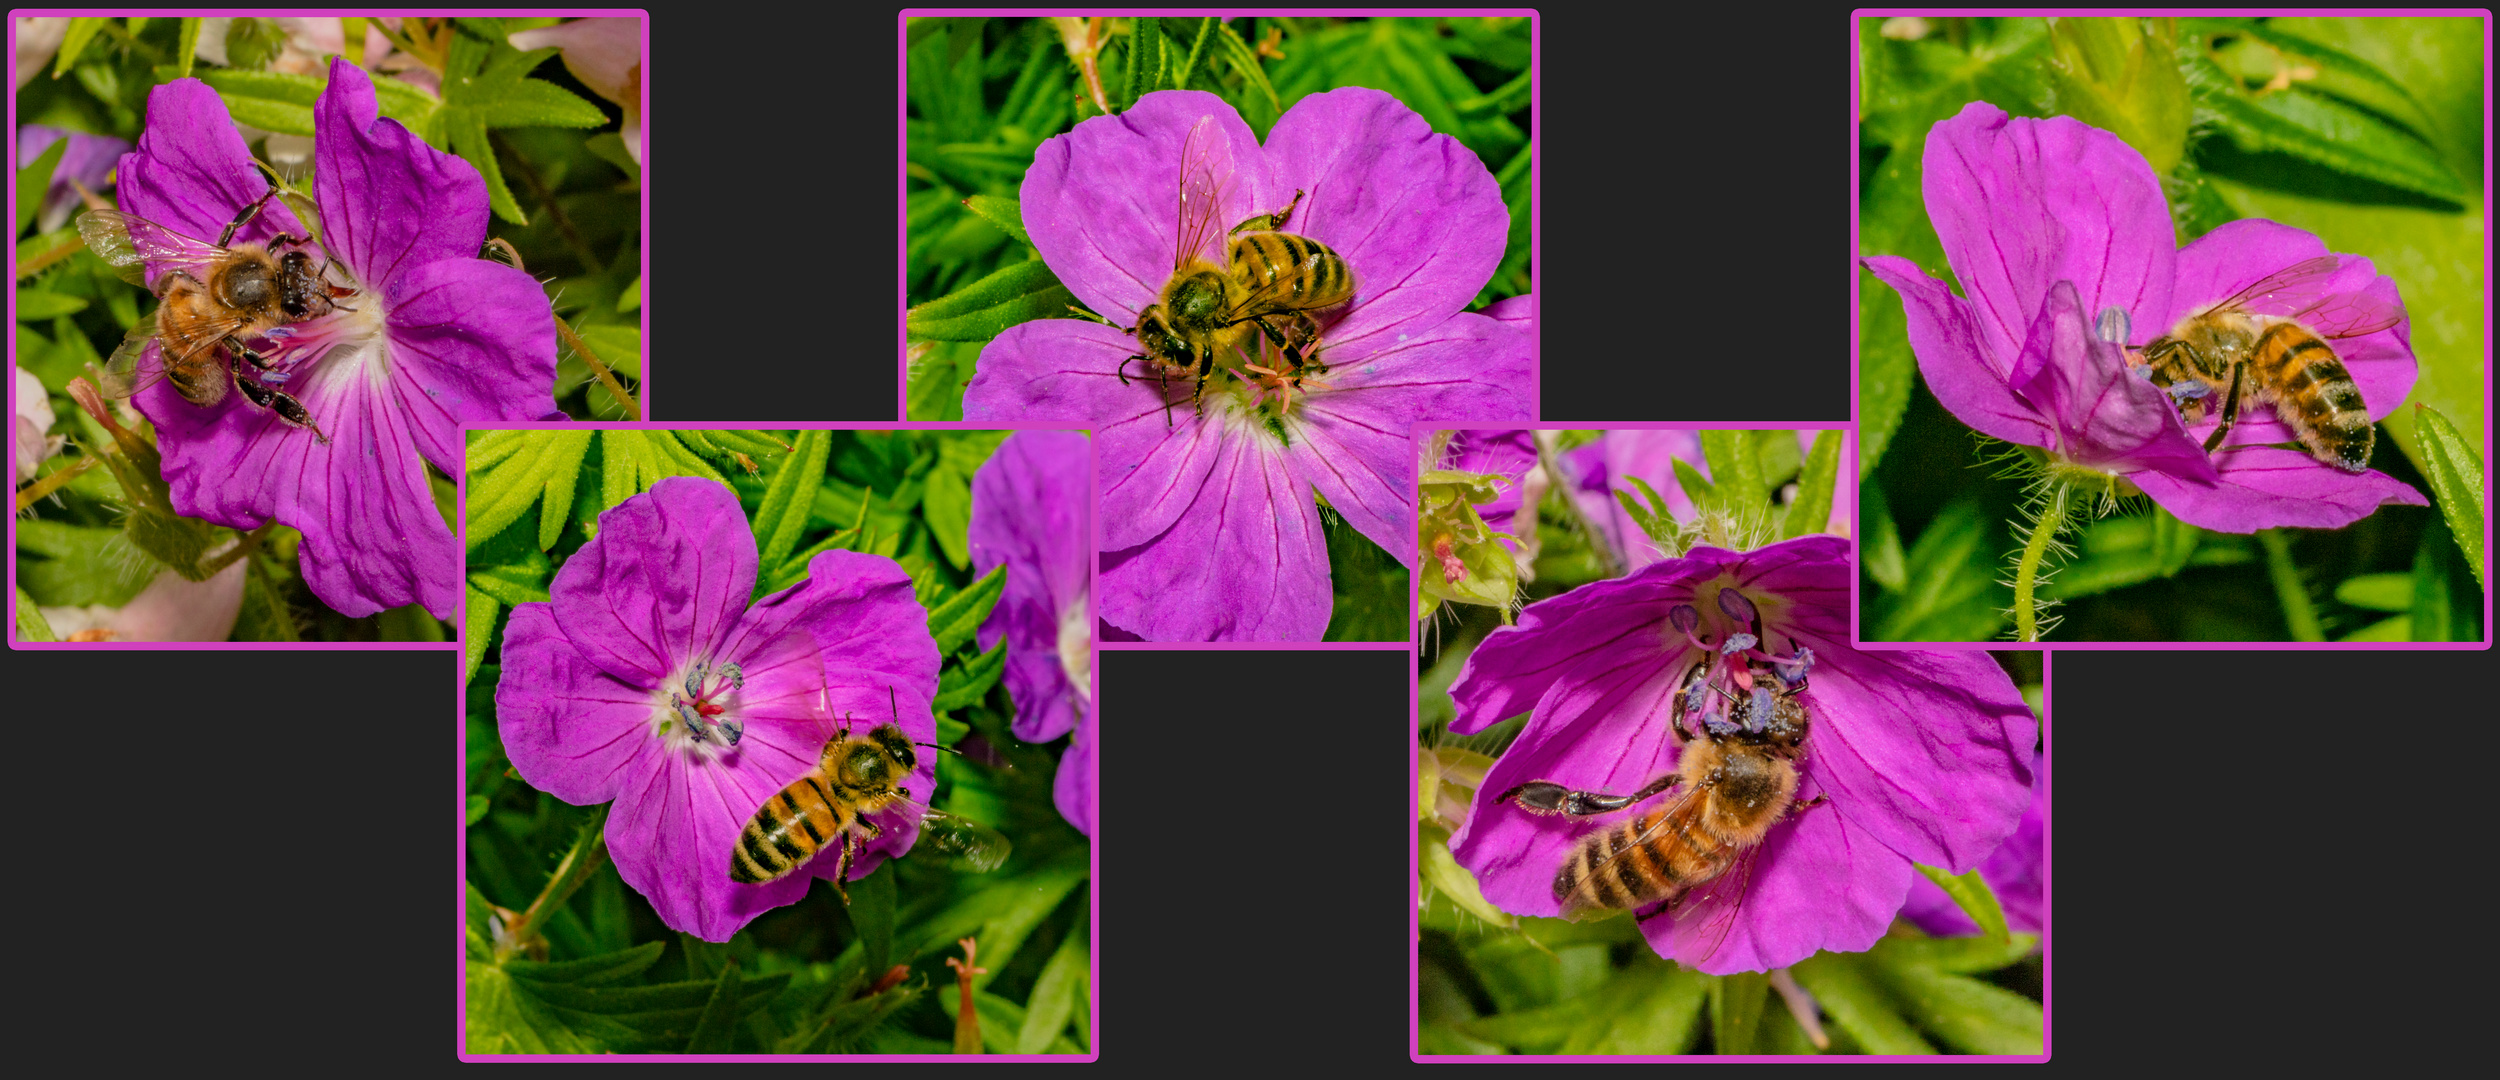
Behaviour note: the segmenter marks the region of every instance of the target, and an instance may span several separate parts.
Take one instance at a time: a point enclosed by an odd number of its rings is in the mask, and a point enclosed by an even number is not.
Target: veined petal
[[[1005,638],[1009,643],[1004,677],[1017,710],[1013,732],[1025,742],[1054,740],[1075,725],[1083,691],[1073,686],[1061,655],[1063,614],[1073,607],[1081,620],[1092,567],[1092,479],[1088,439],[1078,431],[1032,430],[1012,434],[972,478],[972,511],[968,534],[973,571],[978,576],[1004,564],[1010,569],[1002,597],[978,632],[977,643],[986,650]]]
[[[624,682],[659,688],[693,662],[735,660],[719,648],[742,617],[756,580],[758,557],[749,523],[730,490],[705,478],[673,477],[660,480],[646,496],[629,499],[600,515],[598,534],[560,568],[549,586],[565,633],[590,661]]]
[[[590,805],[614,799],[632,761],[651,746],[652,690],[617,680],[582,656],[556,624],[550,602],[516,604],[504,631],[502,675],[495,690],[497,722],[505,752],[522,778],[532,786],[573,805]]]
[[[1086,119],[1067,133],[1043,140],[1018,192],[1024,220],[1035,247],[1064,285],[1092,310],[1132,326],[1137,311],[1153,303],[1175,268],[1184,144],[1197,119],[1210,115],[1234,165],[1229,184],[1216,205],[1218,233],[1271,207],[1257,138],[1230,105],[1213,94],[1197,91],[1163,91],[1145,95],[1124,114]]]
[[[762,912],[803,899],[812,875],[797,873],[756,886],[734,883],[728,874],[733,847],[751,811],[780,790],[769,773],[698,755],[655,753],[640,756],[623,782],[606,828],[609,850],[623,881],[646,897],[667,925],[711,942],[725,941]]]
[[[1910,859],[1884,846],[1836,802],[1794,811],[1791,821],[1773,829],[1761,846],[1737,917],[1716,945],[1705,936],[1703,920],[1664,916],[1641,924],[1642,933],[1659,955],[1672,957],[1709,975],[1784,968],[1825,949],[1842,952],[1865,951],[1886,932],[1917,875]]]
[[[1211,466],[1203,484],[1172,496],[1181,505],[1171,529],[1141,547],[1104,552],[1099,576],[1101,617],[1153,640],[1261,640],[1316,641],[1324,634],[1333,605],[1327,550],[1308,485],[1294,478],[1272,436],[1245,431],[1208,447]],[[1106,490],[1105,544],[1108,548],[1117,513]]]
[[[1450,691],[1457,713],[1450,730],[1467,735],[1524,711],[1548,694],[1555,682],[1590,656],[1624,650],[1626,655],[1664,658],[1671,642],[1682,637],[1668,622],[1668,611],[1674,604],[1690,602],[1697,586],[1737,564],[1735,553],[1700,547],[1689,558],[1656,563],[1626,577],[1595,582],[1527,606],[1514,626],[1496,629],[1473,651]]]
[[[217,93],[198,79],[179,79],[150,91],[147,122],[134,152],[122,158],[117,175],[120,209],[201,241],[214,244],[237,214],[269,192],[270,182],[253,166],[250,154]],[[301,237],[306,231],[281,200],[272,199],[233,236],[231,243],[264,242],[282,233]],[[165,267],[151,264],[149,278],[152,283]]]
[[[2011,363],[2021,344],[2019,337],[1998,354],[1993,331],[1983,322],[1970,302],[1953,295],[1942,282],[1927,276],[1908,260],[1893,256],[1874,256],[1861,261],[1902,298],[1910,343],[1926,385],[1952,414],[1983,434],[2027,446],[2054,446],[2057,432],[2036,409],[2013,393],[2007,385]]]
[[[478,169],[458,157],[433,149],[395,120],[380,119],[370,77],[343,58],[333,58],[327,85],[316,105],[314,195],[323,213],[324,243],[367,289],[389,292],[397,276],[443,259],[475,259],[485,239],[490,204]]]
[[[2304,452],[2257,445],[2230,448],[2223,456],[2217,484],[2202,485],[2153,471],[2130,474],[2127,478],[2181,521],[2214,531],[2248,533],[2270,527],[2338,528],[2368,516],[2382,505],[2428,505],[2424,495],[2375,469],[2354,475],[2320,463]]]
[[[550,302],[536,281],[518,269],[481,259],[446,259],[416,267],[394,278],[381,301],[387,308],[389,376],[407,384],[403,398],[420,451],[448,475],[464,469],[460,433],[461,424],[539,418],[558,411],[551,394],[556,366],[556,336]]]
[[[2051,448],[2077,464],[2117,471],[2151,467],[2188,479],[2209,479],[2214,472],[2200,445],[2189,439],[2167,394],[2148,379],[2130,371],[2118,345],[2100,340],[2071,283],[2055,283],[2041,312],[2028,331],[2024,349],[2012,372],[2012,388],[2055,424],[2058,442]]]

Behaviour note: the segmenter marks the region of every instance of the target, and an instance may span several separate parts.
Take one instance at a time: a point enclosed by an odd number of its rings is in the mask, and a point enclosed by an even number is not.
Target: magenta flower
[[[2044,855],[2048,780],[2043,754],[2035,753],[2033,768],[2034,784],[2031,802],[2013,834],[1979,866],[1983,878],[1999,902],[2011,931],[2038,934],[2044,927]],[[1901,914],[1933,936],[1968,936],[1981,932],[1968,915],[1937,885],[1922,875],[1913,880],[1911,893]]]
[[[1815,534],[1743,554],[1706,546],[1526,607],[1516,626],[1496,630],[1478,647],[1453,685],[1454,733],[1471,733],[1533,708],[1525,730],[1488,772],[1468,821],[1452,839],[1453,855],[1476,876],[1488,901],[1519,915],[1552,916],[1562,911],[1552,886],[1573,845],[1586,835],[1663,805],[1657,798],[1600,817],[1539,816],[1495,797],[1529,781],[1549,780],[1577,790],[1629,794],[1676,768],[1679,750],[1668,700],[1698,659],[1709,687],[1746,699],[1774,676],[1795,682],[1809,721],[1797,799],[1828,796],[1828,803],[1793,809],[1762,843],[1747,891],[1717,949],[1705,936],[1708,911],[1676,911],[1645,921],[1641,928],[1656,952],[1713,975],[1784,967],[1821,950],[1864,950],[1882,935],[1908,894],[1916,862],[1960,872],[1976,865],[2013,831],[2027,799],[2037,723],[2005,673],[1981,653],[1857,652],[1850,646],[1848,541]]]
[[[815,555],[805,581],[751,604],[760,560],[751,528],[732,492],[707,478],[668,478],[602,514],[596,537],[560,567],[550,587],[552,601],[518,604],[507,625],[496,701],[500,733],[513,766],[533,787],[578,806],[615,801],[604,834],[622,880],[644,895],[669,927],[721,942],[765,910],[799,901],[813,878],[835,874],[837,845],[785,878],[753,886],[730,881],[732,849],[742,828],[762,802],[813,768],[839,725],[888,723],[899,700],[899,723],[913,741],[932,741],[939,657],[908,575],[889,558],[837,550]],[[919,830],[918,806],[899,805],[869,816],[882,830],[852,863],[853,881],[913,846]],[[934,754],[921,756],[905,790],[925,801],[934,783]]]
[[[2142,156],[2115,136],[2068,118],[2012,119],[1993,106],[1976,101],[1932,130],[1924,159],[1925,203],[1966,300],[1901,257],[1871,256],[1864,264],[1901,295],[1921,373],[1941,404],[1983,435],[2048,450],[2065,463],[2124,478],[2182,521],[2217,531],[2246,532],[2273,526],[2341,527],[2387,504],[2426,505],[2423,495],[2377,471],[2344,472],[2297,449],[2277,448],[2293,434],[2266,409],[2243,410],[2224,446],[2209,459],[2201,444],[2220,419],[2209,414],[2193,431],[2183,425],[2174,402],[2118,344],[2139,350],[2182,318],[2306,260],[2329,254],[2318,237],[2255,218],[2229,223],[2175,250],[2171,220],[2158,183]],[[2417,369],[2394,283],[2357,256],[2339,255],[2335,272],[2302,290],[2303,298],[2261,297],[2247,305],[2255,313],[2364,326],[2394,315],[2392,326],[2332,342],[2374,421],[2393,412],[2411,389]],[[2099,322],[2109,312],[2123,331],[2123,343],[2103,340]]]
[[[1585,518],[1627,569],[1636,569],[1661,559],[1664,555],[1623,507],[1615,492],[1621,491],[1646,506],[1646,498],[1629,480],[1636,477],[1650,485],[1678,520],[1691,520],[1694,507],[1674,474],[1673,461],[1682,459],[1707,477],[1709,472],[1697,431],[1678,429],[1631,429],[1606,431],[1599,440],[1560,454],[1560,465],[1569,475],[1571,495]]]
[[[1011,434],[973,476],[969,541],[974,572],[982,575],[1003,564],[1009,569],[1001,597],[976,635],[984,651],[1008,641],[1003,678],[1016,709],[1012,732],[1023,742],[1046,743],[1070,732],[1091,709],[1092,638],[1088,609],[1092,557],[1091,476],[1087,437],[1076,431],[1034,430]],[[1055,796],[1064,817],[1091,833],[1091,792],[1063,759]]]
[[[1534,334],[1515,306],[1498,319],[1463,311],[1501,260],[1510,223],[1496,183],[1478,159],[1387,93],[1350,87],[1304,97],[1274,126],[1264,147],[1222,99],[1194,90],[1151,93],[1123,115],[1092,118],[1043,143],[1021,189],[1023,215],[1035,247],[1062,282],[1097,313],[1130,326],[1173,274],[1183,141],[1201,118],[1209,118],[1233,167],[1216,216],[1221,229],[1302,198],[1287,226],[1338,251],[1356,279],[1353,299],[1325,325],[1320,341],[1328,371],[1290,387],[1249,369],[1276,359],[1225,356],[1193,408],[1188,380],[1171,384],[1169,404],[1155,377],[1118,376],[1139,343],[1116,328],[1074,319],[1041,319],[1009,328],[984,349],[964,400],[967,421],[1077,420],[1095,426],[1100,454],[1103,543],[1098,612],[1105,621],[1153,640],[1318,640],[1327,626],[1333,598],[1315,491],[1353,527],[1411,567],[1414,458],[1407,432],[1415,420],[1497,421],[1527,418],[1535,387]]]
[[[302,532],[302,572],[315,596],[344,615],[361,616],[414,602],[445,619],[459,606],[460,552],[431,492],[426,463],[455,476],[462,467],[461,425],[510,420],[564,419],[553,403],[555,336],[550,303],[537,282],[513,266],[478,258],[489,212],[484,184],[472,165],[430,148],[394,120],[378,119],[372,84],[361,70],[340,60],[317,104],[314,199],[320,209],[323,245],[359,292],[328,316],[279,328],[251,344],[279,368],[260,379],[299,400],[320,430],[320,437],[231,392],[215,407],[194,406],[162,378],[133,397],[157,428],[173,507],[182,514],[248,531],[273,518]],[[120,161],[121,208],[192,238],[214,241],[238,212],[269,191],[215,91],[196,79],[156,87],[138,149]],[[274,199],[233,238],[239,244],[307,232],[282,202]],[[151,343],[140,371],[161,369],[160,347]],[[151,281],[170,268],[151,263]]]
[[[63,226],[81,200],[73,181],[93,192],[102,192],[109,186],[113,171],[121,156],[132,148],[130,143],[118,138],[63,130],[37,124],[23,124],[18,131],[16,163],[20,169],[29,165],[55,143],[66,139],[68,143],[47,187],[37,219],[37,229],[46,233]]]

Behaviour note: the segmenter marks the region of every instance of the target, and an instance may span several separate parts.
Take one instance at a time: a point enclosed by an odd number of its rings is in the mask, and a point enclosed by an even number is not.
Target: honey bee
[[[1733,925],[1761,848],[1773,826],[1828,798],[1796,799],[1811,717],[1797,695],[1806,687],[1803,667],[1788,677],[1757,667],[1750,694],[1733,696],[1713,685],[1708,688],[1729,697],[1725,720],[1713,713],[1698,735],[1687,729],[1688,707],[1706,662],[1694,664],[1671,699],[1674,734],[1680,747],[1677,768],[1628,796],[1576,790],[1550,781],[1533,781],[1505,791],[1495,802],[1513,802],[1531,814],[1587,817],[1625,809],[1680,786],[1669,802],[1580,838],[1557,873],[1551,888],[1565,918],[1580,920],[1616,910],[1633,910],[1642,922],[1668,912],[1697,921],[1706,963]]]
[[[1136,327],[1118,329],[1134,335],[1141,352],[1123,359],[1117,373],[1125,385],[1127,364],[1140,360],[1157,375],[1159,388],[1167,377],[1196,377],[1192,402],[1197,403],[1221,351],[1239,349],[1254,329],[1281,350],[1287,370],[1277,373],[1298,385],[1306,367],[1325,373],[1312,348],[1322,329],[1316,314],[1348,302],[1356,285],[1348,263],[1332,248],[1308,236],[1283,231],[1305,192],[1299,188],[1286,208],[1244,220],[1229,230],[1224,264],[1210,258],[1219,208],[1233,175],[1229,144],[1211,116],[1200,118],[1185,137],[1179,174],[1174,269],[1153,303],[1138,312]]]
[[[234,236],[280,191],[274,188],[238,213],[213,245],[141,217],[107,209],[90,210],[79,218],[79,228],[89,247],[133,284],[143,284],[147,262],[172,266],[151,289],[162,301],[158,309],[140,320],[107,364],[103,389],[108,396],[127,397],[163,378],[187,401],[207,408],[222,403],[230,386],[290,424],[311,430],[319,441],[328,441],[299,400],[269,384],[285,380],[279,364],[244,342],[286,325],[324,317],[359,290],[332,283],[326,260],[316,270],[309,240],[282,233],[266,243],[232,243]],[[139,364],[150,340],[159,343],[159,362],[142,374]]]
[[[2341,261],[2332,254],[2307,260],[2265,277],[2228,298],[2193,312],[2130,358],[2171,395],[2187,424],[2199,424],[2218,399],[2220,422],[2202,445],[2209,454],[2221,446],[2244,408],[2270,408],[2316,460],[2352,473],[2365,470],[2374,445],[2374,429],[2359,390],[2327,339],[2355,338],[2392,327],[2405,318],[2400,302],[2353,293],[2329,294],[2324,288]],[[2267,314],[2251,309],[2259,305],[2287,314]]]
[[[894,721],[855,734],[848,722],[826,743],[817,766],[762,803],[743,828],[730,856],[729,875],[734,883],[757,884],[779,880],[811,861],[821,850],[838,842],[839,860],[832,883],[844,904],[848,905],[847,884],[851,864],[861,843],[877,839],[883,831],[866,816],[897,806],[918,806],[902,784],[918,766],[915,745],[943,749],[930,743],[914,743],[900,727],[898,705]],[[988,827],[922,806],[920,843],[960,856],[977,873],[995,869],[1010,854],[1010,840]]]

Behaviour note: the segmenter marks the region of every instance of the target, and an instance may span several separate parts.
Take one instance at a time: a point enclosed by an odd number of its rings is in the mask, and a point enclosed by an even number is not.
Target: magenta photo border
[[[428,12],[428,16],[555,17],[631,17],[641,20],[643,75],[640,86],[642,115],[646,118],[640,203],[644,301],[637,310],[642,336],[642,376],[638,390],[643,415],[650,414],[649,331],[651,193],[650,189],[650,16],[646,9],[559,9],[527,10],[455,8]],[[14,650],[355,651],[458,651],[459,619],[451,619],[453,637],[445,642],[28,642],[19,639],[14,616],[7,620],[7,645]],[[216,11],[189,9],[30,9],[12,9],[7,17],[8,70],[12,86],[6,109],[14,175],[14,134],[18,128],[16,74],[17,19],[49,16],[162,17],[223,17],[334,16],[354,13],[327,9],[239,9]],[[17,592],[16,516],[13,512],[5,534],[12,552],[5,577],[13,599]],[[16,184],[6,184],[8,219],[14,222],[17,210]],[[456,503],[465,504],[465,475],[453,477]],[[11,377],[5,394],[10,416],[15,417],[15,379]],[[15,287],[5,301],[10,326],[16,326]],[[453,527],[456,539],[465,523],[464,510],[456,509]],[[13,332],[6,349],[13,370],[17,351]],[[7,452],[10,474],[14,478],[14,442],[12,438]],[[589,426],[579,422],[550,427]]]
[[[1100,1059],[1101,1015],[1100,855],[1102,824],[1098,819],[1089,842],[1088,1034],[1093,1045],[1085,1054],[1027,1055],[1003,1054],[964,1055],[888,1054],[806,1055],[768,1054],[670,1054],[594,1055],[472,1054],[466,1049],[467,989],[466,768],[467,696],[466,619],[459,622],[457,643],[462,659],[453,672],[459,723],[453,741],[456,787],[454,822],[457,832],[454,917],[456,921],[454,1051],[460,1061],[474,1063],[535,1062],[978,1062],[1093,1062]],[[517,422],[464,426],[463,433],[505,430],[548,431],[590,430],[677,431],[753,430],[891,431],[982,431],[1075,430],[1087,434],[1089,476],[1098,475],[1098,447],[1089,427],[1073,422],[1038,422],[1010,429],[981,423],[876,421],[639,422],[605,421],[601,422]],[[1100,692],[1099,641],[1089,669],[1098,726]],[[460,486],[459,538],[466,553],[465,469]],[[1099,620],[1093,606],[1095,589],[1088,581],[1088,620]],[[1092,762],[1099,791],[1100,755]],[[1092,541],[1099,551],[1099,512]],[[1097,479],[1089,495],[1100,505]]]
[[[2489,587],[2484,588],[2481,611],[2484,634],[2478,642],[2398,642],[2198,641],[1900,642],[1863,639],[1861,623],[1863,604],[1859,575],[1853,574],[1851,582],[1851,635],[1858,648],[1869,651],[2120,650],[2313,650],[2480,651],[2492,648],[2494,605]],[[2492,316],[2491,307],[2492,245],[2488,220],[2493,190],[2491,81],[2494,37],[2491,11],[2484,9],[2327,9],[2286,11],[2216,8],[2157,11],[2161,16],[2241,16],[2287,14],[2353,17],[2428,16],[2481,18],[2484,24],[2484,267],[2484,421],[2483,425],[2485,581],[2489,580],[2493,513],[2489,472],[2492,455]],[[1861,76],[1858,38],[1860,19],[1902,16],[2039,16],[2128,14],[2096,9],[1927,9],[1878,8],[1853,10],[1848,21],[1848,46],[1849,274],[1851,375],[1850,426],[1859,425],[1860,277],[1858,115]],[[1864,534],[1862,526],[1852,528],[1853,561]]]

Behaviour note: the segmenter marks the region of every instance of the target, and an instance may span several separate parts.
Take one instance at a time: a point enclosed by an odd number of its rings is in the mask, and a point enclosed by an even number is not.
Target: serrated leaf
[[[717,981],[685,1049],[688,1054],[721,1054],[731,1051],[732,1028],[739,1015],[737,961],[732,957],[723,964]]]
[[[1030,238],[1023,225],[1018,200],[989,194],[976,194],[964,200],[964,205],[979,217],[996,225],[1020,242],[1031,243]]]
[[[1836,430],[1826,430],[1818,433],[1799,472],[1797,496],[1786,517],[1782,530],[1782,538],[1792,538],[1813,533],[1829,531],[1836,491],[1843,433]]]
[[[16,615],[17,637],[20,642],[46,642],[57,641],[58,637],[49,626],[34,599],[23,588],[16,590],[17,606]]]
[[[65,135],[45,149],[34,161],[19,169],[17,175],[18,220],[17,231],[22,234],[33,224],[58,166],[68,146],[69,140]],[[21,307],[20,320],[29,318]]]
[[[929,612],[929,625],[941,656],[951,655],[972,637],[1002,594],[1006,575],[1006,566],[1002,564]]]
[[[2429,144],[2373,115],[2333,99],[2297,88],[2252,99],[2236,90],[2237,80],[2201,54],[2191,61],[2201,67],[2205,77],[2198,80],[2198,102],[2214,117],[2217,129],[2246,151],[2287,153],[2345,173],[2463,205],[2471,195]]]
[[[964,664],[949,666],[942,672],[940,685],[932,708],[938,711],[948,711],[968,707],[981,701],[991,687],[997,683],[1003,671],[1007,640],[1003,634],[997,645]]]
[[[534,79],[523,79],[496,88],[493,99],[464,98],[460,107],[488,128],[537,126],[596,128],[605,125],[609,120],[596,105],[552,83]]]
[[[1072,931],[1065,936],[1037,979],[1027,1001],[1023,1026],[1016,1034],[1013,1053],[1036,1054],[1044,1052],[1066,1027],[1073,1011],[1078,984],[1086,973],[1087,952],[1079,934]]]
[[[612,508],[641,490],[642,459],[646,445],[641,431],[623,430],[610,430],[599,433],[602,452],[602,509]]]
[[[943,297],[907,311],[907,331],[916,338],[943,341],[989,341],[1007,327],[1040,318],[1066,316],[1074,297],[1039,259],[1006,267]]]
[[[1925,1055],[1937,1052],[1894,1007],[1882,986],[1867,976],[1855,955],[1824,952],[1790,968],[1799,984],[1812,993],[1836,1026],[1851,1036],[1867,1054]]]
[[[495,619],[501,608],[501,601],[471,585],[466,590],[467,603],[464,624],[464,647],[465,659],[464,686],[473,681],[479,664],[491,640]]]
[[[474,111],[447,107],[442,118],[452,151],[476,168],[485,182],[493,211],[497,217],[516,225],[528,225],[528,217],[519,207],[504,179],[487,133],[487,125]]]
[[[1897,966],[1878,969],[1896,992],[1895,999],[1917,1025],[1959,1051],[1984,1054],[2038,1054],[2043,1052],[2043,1018],[2039,1004],[2004,989],[1966,977],[1919,966]]]
[[[763,567],[778,567],[795,548],[808,523],[815,496],[824,481],[831,442],[830,432],[822,430],[800,431],[791,454],[784,458],[769,482],[753,522]]]
[[[569,509],[576,476],[588,451],[591,432],[583,430],[541,432],[534,445],[516,453],[483,474],[473,472],[470,477],[466,546],[471,551],[518,521],[532,507],[546,501],[542,519],[552,518],[558,531]],[[540,550],[553,545],[553,538],[542,522]]]
[[[1917,865],[1916,869],[1946,892],[1988,938],[2002,940],[2009,932],[2001,906],[1977,868],[1957,876],[1935,867]]]
[[[2416,405],[2417,429],[2426,478],[2433,488],[2433,496],[2468,567],[2473,570],[2478,586],[2489,591],[2484,576],[2484,522],[2485,518],[2484,469],[2475,444],[2466,440],[2442,413],[2425,405]]]

